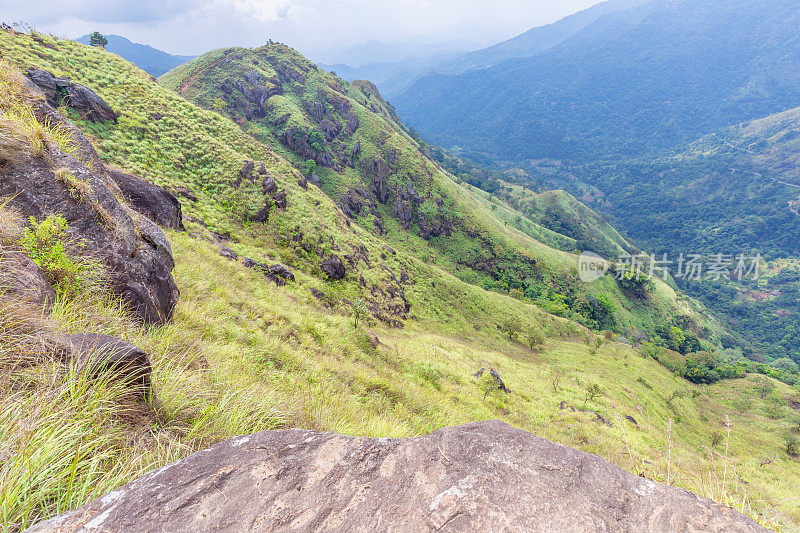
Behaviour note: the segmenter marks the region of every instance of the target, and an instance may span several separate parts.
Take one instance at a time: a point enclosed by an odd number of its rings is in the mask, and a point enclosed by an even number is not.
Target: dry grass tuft
[[[0,152],[4,160],[14,162],[26,155],[46,155],[55,147],[72,156],[77,153],[77,147],[69,130],[61,125],[53,124],[48,120],[40,121],[36,115],[35,108],[42,99],[21,72],[4,61],[0,61],[0,123]]]

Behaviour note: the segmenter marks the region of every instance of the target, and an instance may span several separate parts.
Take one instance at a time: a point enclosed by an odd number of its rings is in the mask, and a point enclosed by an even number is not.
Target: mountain
[[[505,160],[554,159],[583,162],[653,153],[690,142],[710,132],[800,105],[800,44],[794,31],[800,20],[795,0],[782,0],[766,3],[759,0],[660,0],[602,16],[556,46],[533,57],[507,60],[488,68],[452,75],[434,73],[424,76],[392,101],[403,119],[433,141],[446,146],[457,146]]]
[[[76,204],[102,235],[173,257],[172,276],[180,294],[169,324],[142,325],[103,283],[109,275],[81,243],[64,237],[77,220],[43,216],[31,222],[0,201],[0,239],[3,273],[17,281],[74,281],[82,290],[67,291],[56,282],[50,310],[30,311],[0,290],[0,366],[7,383],[0,393],[0,440],[7,443],[0,469],[1,521],[14,532],[108,494],[135,480],[226,439],[240,447],[250,434],[272,429],[308,430],[378,437],[411,437],[471,421],[496,419],[555,442],[594,453],[639,476],[690,489],[747,512],[769,527],[790,529],[800,523],[800,509],[794,497],[800,473],[792,415],[798,392],[785,382],[798,373],[791,366],[759,364],[723,347],[726,332],[700,304],[678,292],[669,281],[606,277],[589,284],[579,280],[576,255],[567,251],[579,237],[621,247],[626,240],[569,194],[515,189],[524,199],[518,208],[472,188],[437,164],[399,122],[396,113],[370,82],[347,83],[321,70],[285,44],[211,51],[153,82],[149,75],[115,54],[49,35],[0,32],[1,175],[27,176],[61,193],[56,204],[36,186],[15,196],[16,203],[38,199],[50,209]],[[107,334],[149,368],[151,394],[133,397],[110,368],[96,374],[65,365],[64,337]],[[156,187],[181,208],[184,228],[149,231],[154,223],[133,215],[136,202],[111,184],[109,176],[121,173]],[[49,94],[56,111],[23,77],[31,66],[62,78],[62,85],[109,106],[114,113],[101,119],[83,111],[81,99]],[[19,276],[7,266],[9,250],[37,276]],[[114,205],[132,219],[109,219],[107,205]],[[82,134],[54,126],[53,119],[76,126]],[[102,203],[91,193],[106,182]]]
[[[578,305],[583,294],[611,296],[617,316],[610,316],[598,301],[581,315],[590,323],[614,323],[626,333],[640,327],[650,331],[655,327],[650,311],[644,311],[641,302],[626,303],[631,297],[613,283],[584,286],[569,271],[577,259],[568,254],[577,251],[575,236],[559,235],[531,220],[532,231],[520,231],[511,227],[469,190],[458,186],[404,129],[392,107],[371,82],[356,81],[350,84],[324,71],[287,46],[276,42],[257,49],[231,48],[210,52],[163,75],[159,81],[200,105],[218,110],[241,125],[250,135],[269,144],[309,175],[350,217],[388,241],[393,247],[413,253],[423,247],[428,258],[462,279],[489,288],[512,290],[535,299],[547,295]],[[668,315],[676,312],[660,287],[649,305],[663,308]],[[611,237],[597,246],[614,251],[630,246]],[[541,198],[541,210],[549,203],[555,212],[564,212],[559,197]]]
[[[604,16],[644,4],[648,0],[608,0],[566,17],[554,23],[534,28],[518,36],[495,45],[462,54],[449,60],[443,61],[432,70],[447,74],[458,74],[466,71],[491,67],[508,59],[534,56],[563,42]]]
[[[308,54],[320,63],[336,63],[345,64],[356,67],[372,64],[400,63],[414,59],[420,60],[436,56],[458,53],[463,53],[481,48],[484,43],[462,39],[444,41],[422,35],[418,35],[408,41],[396,43],[389,43],[374,40],[347,47],[329,48],[325,50]]]
[[[136,65],[143,70],[156,77],[191,59],[196,56],[187,56],[173,55],[146,45],[133,42],[124,37],[114,34],[106,36],[108,43],[105,50],[116,54]],[[76,41],[86,45],[90,44],[90,35],[84,35]]]
[[[448,59],[456,57],[461,54],[451,53],[419,57],[415,57],[396,62],[387,63],[371,62],[356,66],[341,63],[331,64],[319,64],[320,67],[333,72],[347,81],[354,81],[360,79],[369,80],[376,85],[387,99],[391,100],[411,85],[415,80],[433,70]]]

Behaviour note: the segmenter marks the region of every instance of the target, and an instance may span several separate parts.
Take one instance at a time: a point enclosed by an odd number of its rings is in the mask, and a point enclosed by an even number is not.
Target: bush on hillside
[[[56,216],[52,215],[38,223],[32,216],[29,222],[29,227],[19,242],[24,251],[42,270],[50,283],[59,295],[75,295],[84,291],[98,279],[101,268],[99,262],[71,253],[69,249],[81,248],[84,244],[79,241],[70,240],[67,235],[67,221],[60,215]]]

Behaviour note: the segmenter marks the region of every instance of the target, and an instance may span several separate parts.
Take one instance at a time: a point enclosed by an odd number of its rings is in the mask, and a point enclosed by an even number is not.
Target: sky
[[[172,53],[192,55],[227,46],[259,46],[269,39],[286,43],[302,52],[318,56],[335,56],[338,49],[372,40],[394,43],[416,40],[425,35],[436,41],[465,40],[486,44],[504,40],[534,27],[549,23],[598,2],[598,0],[209,0],[0,0],[0,20],[7,22],[24,22],[40,31],[46,31],[62,37],[73,38],[96,31],[106,34],[118,34]]]

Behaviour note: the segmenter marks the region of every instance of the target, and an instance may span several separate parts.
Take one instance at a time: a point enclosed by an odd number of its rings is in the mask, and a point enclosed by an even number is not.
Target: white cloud
[[[193,17],[202,16],[213,16],[222,14],[239,16],[247,20],[252,20],[260,22],[269,22],[286,19],[295,7],[291,0],[208,0],[188,15]]]
[[[8,22],[23,21],[43,31],[51,31],[63,36],[75,37],[94,31],[118,34],[172,53],[195,54],[226,46],[257,46],[269,39],[284,42],[302,51],[322,52],[341,45],[351,45],[368,41],[399,42],[419,39],[422,35],[432,37],[426,41],[464,40],[479,42],[502,40],[533,27],[551,22],[574,11],[587,7],[599,0],[466,0],[0,0],[0,18]]]

